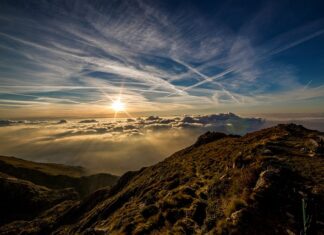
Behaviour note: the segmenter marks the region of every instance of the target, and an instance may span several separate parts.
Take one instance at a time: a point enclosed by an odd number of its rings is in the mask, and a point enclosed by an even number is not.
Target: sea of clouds
[[[129,170],[135,170],[158,162],[175,152],[194,143],[198,136],[207,131],[218,131],[222,132],[240,134],[259,129],[263,124],[263,120],[258,118],[242,118],[231,113],[221,114],[194,116],[162,117],[154,116],[124,119],[99,119],[40,121],[30,120],[0,120],[0,154],[18,157],[35,161],[60,163],[84,166],[93,172],[106,171],[116,174],[121,174]]]
[[[43,162],[51,162],[84,166],[91,172],[109,172],[118,175],[130,170],[136,170],[142,167],[154,164],[162,160],[177,151],[194,143],[199,135],[207,131],[216,131],[242,135],[276,123],[268,122],[260,118],[247,118],[238,116],[232,113],[224,114],[202,115],[190,115],[171,117],[162,117],[154,116],[124,119],[99,119],[39,121],[32,120],[0,120],[0,155],[13,156],[29,160]]]

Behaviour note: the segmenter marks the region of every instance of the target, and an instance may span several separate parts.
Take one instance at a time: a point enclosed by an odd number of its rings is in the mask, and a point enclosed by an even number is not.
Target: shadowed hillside
[[[11,157],[0,156],[0,225],[9,222],[19,219],[31,219],[48,209],[64,201],[76,201],[100,188],[112,186],[117,181],[118,177],[110,174],[103,174],[87,175],[86,170],[81,167],[68,166],[59,164],[49,164],[33,162]]]
[[[40,213],[64,201],[74,200],[78,200],[78,195],[76,191],[71,188],[57,190],[53,190],[42,186],[36,185],[28,181],[23,180],[11,177],[7,175],[1,174],[0,177],[0,225],[14,220],[23,219],[32,219]]]
[[[24,160],[13,157],[8,157],[0,156],[0,172],[4,173],[17,178],[27,180],[32,182],[35,184],[45,186],[53,189],[74,188],[80,195],[82,197],[100,188],[110,186],[114,184],[117,181],[118,177],[107,173],[103,173],[91,175],[87,174],[86,169],[76,166],[69,166],[60,164],[44,163],[38,163]]]
[[[293,124],[274,127],[248,134],[242,137],[209,132],[199,138],[195,144],[174,154],[156,165],[124,174],[111,189],[102,189],[88,196],[79,202],[62,203],[53,208],[31,221],[17,221],[0,228],[0,234],[52,234],[208,234],[297,234],[306,229],[308,234],[324,234],[324,216],[323,212],[324,190],[324,158],[323,133],[309,130]]]

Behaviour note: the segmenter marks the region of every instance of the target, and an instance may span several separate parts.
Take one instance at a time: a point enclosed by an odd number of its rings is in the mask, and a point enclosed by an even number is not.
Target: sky
[[[113,117],[117,112],[110,107],[113,102],[119,99],[125,106],[125,111],[118,113],[118,117],[134,117],[144,115],[162,115],[197,114],[227,112],[243,113],[324,113],[324,1],[237,1],[177,0],[155,1],[133,0],[86,1],[60,0],[55,1],[37,0],[1,0],[0,5],[0,115],[1,119]]]

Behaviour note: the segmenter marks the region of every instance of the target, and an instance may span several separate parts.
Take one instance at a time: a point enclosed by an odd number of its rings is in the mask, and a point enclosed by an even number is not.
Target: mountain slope
[[[78,166],[70,166],[61,164],[49,163],[40,163],[29,161],[14,157],[0,156],[0,161],[3,165],[5,163],[8,165],[14,166],[18,168],[39,171],[46,174],[51,175],[64,175],[72,177],[79,177],[87,175],[86,169],[83,168]],[[5,169],[1,168],[2,172]]]
[[[301,126],[290,124],[273,127],[239,137],[216,133],[207,133],[199,138],[196,144],[178,152],[156,165],[142,169],[137,172],[129,172],[122,176],[113,188],[100,190],[88,196],[79,203],[72,205],[54,208],[32,221],[17,221],[0,228],[0,234],[18,234],[22,231],[26,234],[147,234],[274,234],[298,234],[303,230],[302,201],[306,202],[305,211],[306,218],[311,218],[305,226],[308,230],[308,234],[323,234],[324,215],[322,210],[324,198],[324,158],[323,133],[306,129]]]
[[[53,189],[74,188],[82,197],[102,187],[112,186],[117,181],[118,177],[110,174],[104,173],[89,175],[85,168],[74,166],[69,166],[61,164],[45,163],[38,163],[24,160],[13,157],[0,156],[0,172],[4,173],[17,178],[30,181],[35,184],[48,187]]]
[[[16,220],[21,219],[32,219],[40,213],[64,201],[73,200],[77,200],[78,196],[76,192],[72,189],[51,190],[45,187],[36,185],[28,181],[23,180],[11,177],[7,175],[2,174],[0,177],[0,225]]]

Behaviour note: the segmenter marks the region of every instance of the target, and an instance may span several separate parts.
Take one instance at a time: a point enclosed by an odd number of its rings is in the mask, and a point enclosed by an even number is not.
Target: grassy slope
[[[14,157],[0,156],[0,162],[3,162],[7,164],[12,165],[18,168],[22,168],[29,169],[42,172],[49,175],[64,175],[72,177],[79,177],[87,175],[85,169],[81,167],[77,166],[69,166],[61,164],[47,163],[39,163],[25,160]]]
[[[324,194],[324,168],[323,147],[318,146],[324,133],[308,130],[296,125],[280,125],[240,137],[234,136],[209,135],[205,138],[201,138],[197,144],[180,151],[154,166],[145,168],[137,172],[126,173],[111,190],[101,190],[88,196],[79,204],[51,217],[50,232],[55,231],[59,234],[106,234],[178,234],[295,234],[299,234],[302,228],[301,205],[302,198],[313,198],[313,207],[323,208]],[[16,233],[23,231],[27,234],[40,234],[44,233],[43,227],[49,228],[48,215],[43,215],[37,220],[29,222],[17,222],[1,228],[0,231]],[[323,232],[323,226],[324,216],[322,212],[315,209],[310,212],[313,216],[312,225],[315,230]]]

